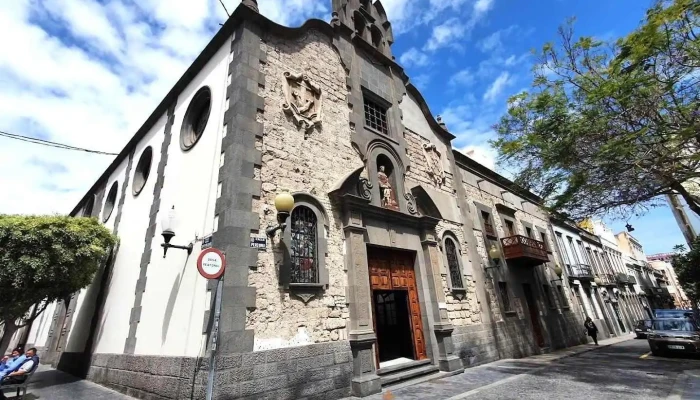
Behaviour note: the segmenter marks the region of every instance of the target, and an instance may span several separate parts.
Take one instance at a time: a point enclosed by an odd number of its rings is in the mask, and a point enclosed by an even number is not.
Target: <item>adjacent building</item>
[[[647,256],[647,258],[656,275],[657,289],[655,289],[655,298],[658,299],[661,306],[658,308],[673,308],[692,309],[692,304],[680,284],[677,276],[671,262],[674,253],[660,253]]]
[[[630,283],[633,283],[634,292],[638,297],[635,299],[639,302],[635,306],[642,306],[644,317],[653,317],[653,307],[650,307],[649,297],[653,299],[652,292],[654,286],[650,286],[648,277],[653,271],[648,262],[641,243],[633,236],[628,232],[623,231],[615,235],[619,248],[622,253],[624,263],[628,269]]]

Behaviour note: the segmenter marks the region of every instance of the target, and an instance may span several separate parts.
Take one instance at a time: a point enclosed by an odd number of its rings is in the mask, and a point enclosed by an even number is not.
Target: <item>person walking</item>
[[[590,336],[593,340],[596,346],[598,345],[597,335],[598,331],[598,329],[590,317],[587,317],[585,321],[584,326],[586,330],[588,336]]]

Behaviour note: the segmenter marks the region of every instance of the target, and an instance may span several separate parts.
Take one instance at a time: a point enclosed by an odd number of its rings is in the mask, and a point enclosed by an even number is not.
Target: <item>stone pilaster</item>
[[[446,298],[442,284],[442,278],[440,270],[438,244],[433,231],[424,230],[422,233],[421,242],[424,260],[429,276],[431,296],[437,301],[432,301],[432,307],[428,312],[432,314],[435,337],[438,349],[437,359],[438,365],[441,371],[455,371],[463,369],[460,359],[454,353],[454,348],[451,335],[454,329],[449,320],[445,309],[440,309],[439,305],[446,303]]]
[[[349,211],[345,223],[344,229],[346,241],[346,263],[348,276],[347,297],[349,304],[350,322],[348,335],[351,347],[353,359],[353,375],[351,387],[353,395],[362,397],[381,391],[381,383],[376,371],[373,348],[376,341],[376,335],[373,329],[372,318],[372,305],[367,252],[364,238],[367,230],[362,225],[362,216],[359,212]]]

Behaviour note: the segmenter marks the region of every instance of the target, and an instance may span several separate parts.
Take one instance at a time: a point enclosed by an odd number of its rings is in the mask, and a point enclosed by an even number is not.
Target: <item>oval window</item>
[[[206,86],[199,89],[191,101],[187,109],[183,119],[183,123],[181,129],[180,142],[182,150],[186,151],[192,148],[198,141],[204,132],[211,110],[211,90]]]
[[[112,214],[116,201],[117,194],[118,188],[118,183],[114,182],[109,191],[105,202],[103,214],[103,222],[107,222]]]
[[[150,146],[145,148],[140,157],[136,167],[134,176],[133,181],[132,191],[134,196],[136,196],[142,191],[149,176],[152,162],[152,149]]]

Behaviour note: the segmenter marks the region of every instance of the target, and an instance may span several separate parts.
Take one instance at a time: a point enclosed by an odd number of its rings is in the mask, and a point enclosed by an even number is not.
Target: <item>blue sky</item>
[[[13,39],[0,42],[0,130],[101,150],[118,152],[214,34],[226,17],[218,0],[17,0],[0,2],[0,37]],[[475,152],[472,157],[492,168],[494,155],[487,142],[494,137],[491,127],[505,110],[506,98],[530,86],[533,59],[528,52],[555,38],[557,27],[569,17],[577,16],[576,32],[609,40],[636,28],[650,2],[646,0],[541,0],[524,2],[512,0],[384,0],[384,5],[395,30],[394,54],[423,93],[434,114],[440,114],[456,137],[454,148]],[[0,138],[0,170],[13,172],[0,174],[0,186],[15,195],[0,197],[0,212],[25,213],[69,212],[112,159],[108,157],[43,148]],[[259,0],[260,12],[282,25],[297,26],[310,17],[330,20],[331,0]],[[659,209],[632,223],[648,252],[666,251],[684,241],[668,209]],[[241,0],[222,0],[229,10],[233,10]],[[624,221],[612,225],[616,231],[623,229]],[[496,168],[507,177],[511,173]]]

